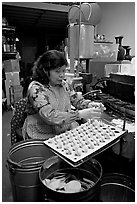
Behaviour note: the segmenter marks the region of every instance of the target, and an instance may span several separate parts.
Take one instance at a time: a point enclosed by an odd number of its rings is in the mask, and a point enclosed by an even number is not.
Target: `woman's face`
[[[49,79],[50,83],[54,85],[61,84],[63,79],[65,78],[66,67],[64,64],[64,66],[57,68],[53,70],[50,70],[49,74],[50,72]]]

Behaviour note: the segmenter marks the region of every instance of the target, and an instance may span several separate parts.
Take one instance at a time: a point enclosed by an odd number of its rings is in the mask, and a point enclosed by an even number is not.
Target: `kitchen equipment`
[[[72,35],[73,32],[74,38],[74,45],[75,45],[74,49],[74,53],[75,59],[82,58],[92,58],[93,52],[94,45],[93,47],[94,41],[94,27],[92,25],[86,24],[82,22],[80,26],[80,30],[79,28],[79,24],[70,25],[69,28],[69,32],[71,32],[70,34]]]
[[[118,36],[114,38],[116,39],[116,44],[120,44],[119,45],[118,51],[117,60],[120,61],[124,60],[125,52],[125,50],[122,46],[122,42],[123,36]]]
[[[107,92],[111,95],[126,102],[128,102],[134,104],[135,102],[135,97],[134,93],[135,87],[135,76],[125,75],[118,73],[110,73],[110,77],[109,80],[106,81],[107,85]]]
[[[126,175],[117,173],[111,173],[103,175],[103,176],[101,180],[101,188],[100,197],[100,201],[105,202],[135,202],[135,183],[134,179]]]
[[[90,158],[98,154],[114,144],[124,135],[126,131],[123,131],[104,120],[98,119],[91,119],[85,123],[72,130],[66,132],[44,141],[45,145],[46,145],[58,155],[68,163],[74,167],[77,167]]]
[[[44,187],[44,194],[46,198],[47,201],[57,202],[58,201],[68,202],[71,201],[97,201],[100,191],[100,180],[102,176],[102,168],[100,164],[97,160],[93,159],[86,162],[77,168],[74,168],[65,162],[57,156],[54,156],[45,161],[42,166],[40,170],[39,175],[41,181]],[[57,174],[61,176],[61,175],[68,174],[74,179],[78,179],[78,181],[82,183],[81,184],[84,188],[82,191],[78,192],[67,192],[59,190],[55,190],[48,186],[46,182],[45,181],[46,179],[50,179],[53,175],[57,175]],[[87,188],[82,185],[85,185],[85,180],[87,183]],[[58,177],[54,178],[55,179]]]
[[[131,61],[132,57],[130,54],[131,47],[129,46],[123,46],[124,50],[125,48],[126,53],[124,58],[126,59],[124,60],[128,60]]]
[[[95,26],[101,21],[102,15],[101,9],[99,5],[96,3],[83,3],[82,2],[81,7],[77,5],[72,5],[70,9],[69,10],[68,15],[68,19],[70,24],[74,23],[78,23],[80,19],[79,20],[80,13],[81,15],[81,22],[91,24],[89,25]]]
[[[9,170],[9,175],[12,189],[13,199],[14,201],[21,202],[34,202],[41,201],[43,200],[42,195],[42,187],[41,183],[39,179],[39,171],[44,161],[48,158],[54,155],[44,144],[43,142],[39,140],[35,140],[31,139],[32,140],[18,142],[10,148],[8,155],[7,162],[7,166]]]

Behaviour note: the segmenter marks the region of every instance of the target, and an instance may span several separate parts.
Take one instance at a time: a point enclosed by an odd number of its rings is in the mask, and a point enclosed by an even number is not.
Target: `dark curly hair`
[[[68,66],[68,63],[65,57],[64,53],[56,50],[50,50],[44,53],[40,56],[38,58],[34,64],[33,68],[32,69],[33,73],[32,76],[33,80],[34,80],[38,81],[43,84],[48,84],[49,82],[49,77],[48,79],[49,73],[49,71],[52,70],[56,69],[56,68],[64,66]]]

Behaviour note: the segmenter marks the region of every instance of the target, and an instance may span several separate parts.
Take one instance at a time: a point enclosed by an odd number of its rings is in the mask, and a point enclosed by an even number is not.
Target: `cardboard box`
[[[121,64],[120,69],[121,74],[130,75],[131,65],[132,64]]]
[[[5,72],[19,72],[20,70],[19,61],[17,59],[13,60],[15,59],[11,59],[9,60],[5,60],[4,63],[4,68]]]
[[[9,82],[13,85],[11,86],[20,85],[20,83],[19,72],[9,72],[5,73],[7,84],[8,84]]]
[[[13,93],[22,93],[23,89],[24,88],[20,85],[15,85],[17,86],[13,86]]]
[[[15,92],[13,97],[14,99],[14,103],[18,102],[22,97],[23,99],[22,92],[16,92],[16,94]]]
[[[19,86],[20,88],[20,85],[19,72],[8,72],[6,73],[5,74],[6,78],[5,83],[6,95],[7,101],[7,105],[11,105],[10,104],[13,99],[11,99],[10,90],[11,85],[13,88],[14,86],[17,87]]]
[[[13,86],[13,93],[14,103],[18,102],[22,97],[23,99],[23,87],[20,85],[15,85],[17,86]]]
[[[13,103],[17,102],[19,99],[23,98],[23,87],[21,85],[17,85],[13,86],[11,83],[10,85],[10,81],[5,80],[6,95],[7,101],[7,105],[10,105],[12,101]],[[12,85],[12,90],[10,89],[11,85]],[[12,91],[12,94],[11,93],[10,91]]]
[[[13,97],[14,103],[18,102],[22,97],[23,99],[23,87],[20,85],[15,85],[17,86],[13,86]]]
[[[109,77],[110,73],[116,73],[120,71],[120,65],[118,64],[106,64],[105,67],[105,71],[104,69],[105,73],[105,76],[108,77]]]

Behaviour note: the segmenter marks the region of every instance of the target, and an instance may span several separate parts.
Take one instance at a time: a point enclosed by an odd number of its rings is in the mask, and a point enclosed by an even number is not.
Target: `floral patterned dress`
[[[64,81],[63,80],[62,85],[50,86],[52,85],[43,85],[36,81],[34,81],[30,83],[28,90],[28,100],[35,112],[35,114],[29,115],[28,115],[26,119],[23,127],[23,131],[22,131],[24,139],[29,136],[29,138],[40,139],[47,139],[56,135],[66,131],[72,129],[73,125],[72,123],[68,123],[66,122],[68,118],[68,114],[71,110],[71,105],[72,105],[78,109],[82,109],[87,107],[90,101],[91,100],[85,100],[82,96],[80,97],[79,98],[77,92],[74,91],[69,84]]]

